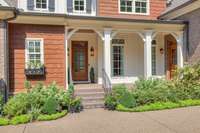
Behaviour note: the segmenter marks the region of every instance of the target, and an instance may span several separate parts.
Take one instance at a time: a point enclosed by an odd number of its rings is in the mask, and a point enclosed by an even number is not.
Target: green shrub
[[[164,102],[171,101],[175,102],[179,100],[178,95],[176,92],[177,90],[173,83],[170,81],[168,81],[160,79],[151,79],[143,80],[145,79],[141,79],[136,82],[136,86],[134,90],[133,89],[133,94],[136,99],[137,105],[137,106],[154,103],[157,102]],[[148,86],[149,84],[149,88]]]
[[[69,112],[73,113],[76,112],[74,113],[80,112],[83,108],[81,101],[81,98],[75,98],[73,99],[70,100],[69,110],[68,108]]]
[[[42,111],[44,114],[52,114],[56,113],[56,112],[58,108],[58,103],[54,97],[49,97],[45,103],[44,104]]]
[[[30,122],[32,117],[31,115],[19,115],[21,116],[17,116],[13,117],[10,121],[10,124],[14,125],[23,124]]]
[[[74,85],[72,84],[70,84],[68,88],[68,92],[72,95],[74,94]]]
[[[64,117],[66,114],[67,116],[67,111],[61,111],[63,112],[49,115],[39,115],[37,119],[39,121],[44,121],[55,120],[59,118]]]
[[[136,101],[132,94],[128,91],[125,91],[119,100],[119,104],[120,104],[128,108],[132,108],[136,106]]]
[[[0,116],[2,114],[4,101],[3,100],[3,96],[0,92]]]
[[[95,68],[91,67],[90,72],[90,77],[91,83],[95,83],[95,74],[94,69]]]
[[[109,110],[115,110],[117,105],[117,100],[114,96],[110,95],[107,95],[105,98],[105,108],[107,108]]]
[[[110,110],[114,110],[118,104],[122,104],[124,106],[128,108],[131,108],[136,106],[136,101],[134,97],[131,93],[127,88],[125,85],[117,85],[119,86],[114,86],[112,92],[112,93],[107,96],[106,95],[105,102],[105,107]]]
[[[24,93],[20,93],[22,94],[18,94],[11,98],[4,107],[3,109],[3,113],[9,117],[12,117],[24,114],[27,114],[30,106],[30,103],[28,101],[28,95]]]
[[[4,126],[9,125],[9,119],[5,118],[0,118],[0,126]]]
[[[24,83],[24,88],[28,91],[26,92],[30,92],[31,86],[31,82],[26,80]]]

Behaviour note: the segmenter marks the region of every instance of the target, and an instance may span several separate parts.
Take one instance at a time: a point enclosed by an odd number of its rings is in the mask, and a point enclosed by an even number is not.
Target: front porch
[[[90,83],[103,84],[105,78],[102,72],[105,71],[107,78],[112,85],[119,84],[131,84],[135,82],[139,78],[145,78],[154,77],[165,78],[170,79],[177,64],[178,68],[183,66],[183,40],[182,42],[183,32],[178,32],[176,33],[172,32],[145,30],[140,32],[125,30],[118,30],[106,29],[102,32],[95,29],[90,29],[74,28],[76,29],[67,28],[66,31],[68,34],[67,47],[68,45],[67,51],[68,70],[69,83],[77,83],[75,84]],[[91,73],[94,75],[91,77]]]

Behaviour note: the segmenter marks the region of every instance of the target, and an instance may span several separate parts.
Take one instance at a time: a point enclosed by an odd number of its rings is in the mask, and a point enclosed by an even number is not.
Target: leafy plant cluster
[[[60,117],[60,115],[53,115],[55,114],[64,112],[62,111],[75,112],[80,112],[82,108],[81,99],[74,96],[74,89],[73,85],[70,85],[69,89],[67,90],[62,89],[55,84],[57,83],[53,83],[48,86],[46,86],[41,83],[39,83],[34,86],[32,86],[27,80],[25,83],[26,90],[27,88],[27,93],[24,93],[18,94],[14,96],[4,105],[3,110],[3,116],[14,121],[20,121],[21,117],[26,116],[26,115],[30,116],[29,122],[31,121],[38,120],[38,117],[44,115],[49,118],[54,117],[51,119],[56,119],[57,116]],[[16,117],[18,117],[14,120],[12,120]]]
[[[199,63],[194,65],[187,66],[185,67],[177,70],[175,76],[173,80],[169,81],[162,79],[152,79],[154,78],[146,79],[141,79],[137,81],[136,82],[133,88],[129,90],[126,86],[122,85],[114,87],[111,94],[107,95],[105,99],[105,106],[109,109],[114,110],[118,107],[123,107],[131,109],[136,108],[140,106],[144,106],[149,105],[156,103],[162,102],[166,103],[170,102],[174,103],[178,103],[179,101],[191,99],[192,100],[200,99],[200,67]]]
[[[35,62],[31,62],[27,63],[27,65],[28,69],[39,69],[44,67],[44,64]]]

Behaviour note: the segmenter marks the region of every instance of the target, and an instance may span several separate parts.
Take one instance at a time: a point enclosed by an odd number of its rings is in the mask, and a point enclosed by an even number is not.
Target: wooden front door
[[[72,77],[73,81],[88,81],[88,42],[84,41],[72,41]]]
[[[172,41],[169,41],[168,39],[167,44],[167,79],[172,79],[175,71],[176,70],[177,62],[177,47],[176,42]]]

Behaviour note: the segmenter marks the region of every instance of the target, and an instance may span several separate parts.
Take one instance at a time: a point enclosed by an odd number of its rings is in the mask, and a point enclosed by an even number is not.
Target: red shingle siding
[[[99,11],[98,15],[100,16],[109,17],[126,18],[139,19],[148,19],[153,20],[157,19],[158,15],[159,17],[162,11],[163,12],[166,8],[166,0],[150,0],[150,15],[141,15],[127,14],[123,14],[121,13],[120,15],[118,6],[119,4],[119,0],[99,0]]]
[[[65,43],[64,36],[64,26],[51,26],[37,25],[15,24],[10,24],[9,27],[9,54],[10,76],[10,88],[13,93],[24,91],[24,82],[26,79],[26,77],[24,73],[25,63],[25,39],[28,38],[43,38],[44,40],[44,61],[46,69],[46,73],[45,77],[41,78],[40,77],[34,78],[29,79],[33,84],[39,81],[41,81],[47,84],[52,83],[50,82],[56,81],[60,86],[64,87],[65,85],[65,60],[64,41]]]

